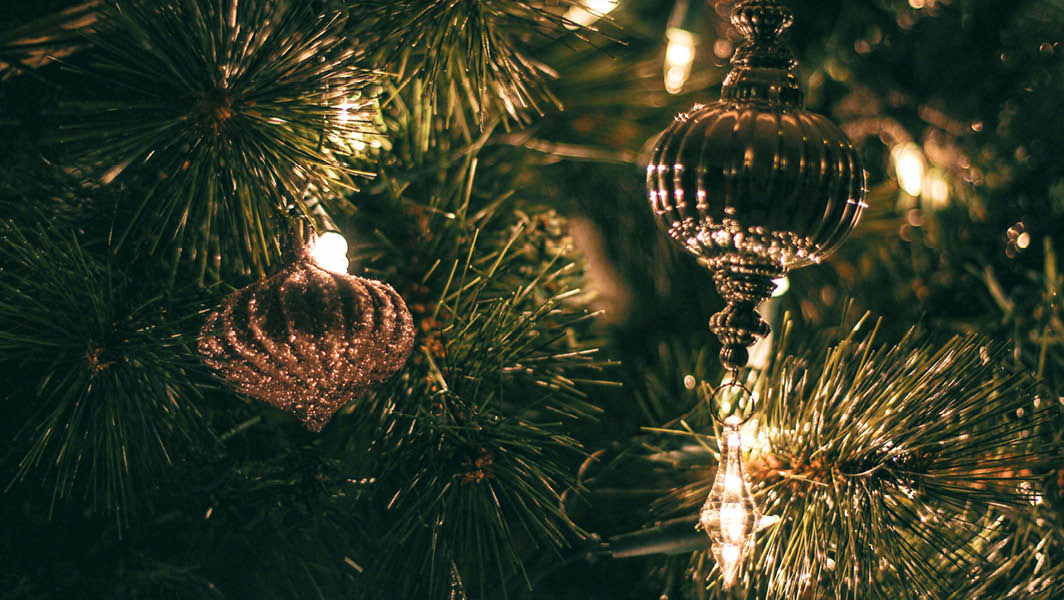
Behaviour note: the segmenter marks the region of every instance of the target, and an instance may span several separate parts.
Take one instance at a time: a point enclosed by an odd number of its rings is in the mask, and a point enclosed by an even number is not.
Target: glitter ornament
[[[310,245],[302,250],[293,264],[269,278],[250,285],[228,296],[209,316],[200,334],[199,349],[204,361],[239,392],[296,415],[311,431],[320,431],[336,411],[372,385],[385,381],[405,363],[415,341],[412,317],[402,298],[388,284],[329,270],[315,262]]]
[[[794,20],[791,11],[778,0],[741,0],[733,11],[732,22],[747,39],[732,58],[733,68],[724,82],[720,100],[677,115],[673,124],[660,135],[647,171],[648,200],[660,226],[687,251],[699,257],[713,272],[717,290],[727,302],[726,308],[712,317],[709,327],[722,341],[721,360],[728,369],[739,369],[749,360],[747,348],[770,330],[754,309],[774,291],[773,279],[784,277],[789,270],[819,262],[838,247],[858,223],[864,206],[865,178],[855,150],[842,131],[823,116],[804,110],[796,60],[778,39]]]

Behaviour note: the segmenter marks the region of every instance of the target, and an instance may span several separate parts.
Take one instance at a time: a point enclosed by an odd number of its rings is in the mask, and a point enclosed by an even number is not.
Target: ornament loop
[[[738,401],[731,403],[725,411],[719,411],[714,400],[720,391],[727,389],[736,389],[745,393],[745,397],[752,400],[753,394],[750,389],[736,380],[732,379],[711,390],[707,398],[711,417],[720,427],[741,426],[751,419],[753,411],[748,412],[744,417],[742,413],[742,403]],[[740,420],[736,421],[732,418],[736,417]],[[738,400],[743,397],[739,396]]]

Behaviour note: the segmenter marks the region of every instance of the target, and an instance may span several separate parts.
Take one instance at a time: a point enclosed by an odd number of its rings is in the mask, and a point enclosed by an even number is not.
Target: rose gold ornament
[[[293,264],[274,275],[231,294],[210,314],[200,334],[199,350],[206,364],[237,391],[296,415],[311,431],[320,431],[334,413],[373,385],[385,381],[403,366],[412,348],[414,337],[412,318],[402,298],[386,283],[328,270],[314,261],[310,247],[304,249]]]

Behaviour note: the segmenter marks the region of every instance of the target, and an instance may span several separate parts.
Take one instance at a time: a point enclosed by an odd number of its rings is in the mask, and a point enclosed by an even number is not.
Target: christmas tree
[[[861,223],[831,258],[781,277],[759,312],[772,329],[738,371],[725,368],[706,320],[723,306],[711,272],[658,228],[645,185],[658,135],[680,112],[716,101],[743,37],[732,25],[733,0],[45,0],[0,8],[0,395],[4,448],[0,455],[0,598],[530,598],[1064,598],[1061,425],[1064,421],[1064,276],[1056,265],[1064,223],[1064,119],[1064,2],[1054,0],[749,1],[739,3],[796,15],[783,43],[794,52],[805,106],[837,123],[856,147],[867,182]],[[743,553],[713,537],[729,518],[712,500],[731,488],[744,493]]]

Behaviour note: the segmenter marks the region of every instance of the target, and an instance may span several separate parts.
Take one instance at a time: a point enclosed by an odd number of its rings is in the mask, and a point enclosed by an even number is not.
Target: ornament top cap
[[[739,3],[733,11],[731,22],[744,36],[753,41],[767,42],[776,40],[793,24],[794,18],[793,13],[781,0],[746,0]]]
[[[731,19],[734,26],[746,37],[746,41],[737,49],[731,61],[733,68],[724,81],[722,92],[722,99],[743,102],[762,102],[785,108],[801,108],[804,99],[797,73],[797,61],[789,49],[781,43],[780,37],[794,22],[793,12],[780,0],[741,0],[734,9]]]

